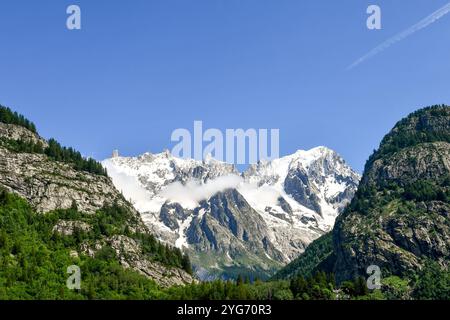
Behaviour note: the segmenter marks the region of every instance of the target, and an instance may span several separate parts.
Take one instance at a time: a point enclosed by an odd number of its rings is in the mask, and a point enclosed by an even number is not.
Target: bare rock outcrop
[[[126,234],[137,234],[150,232],[143,222],[139,214],[114,186],[109,177],[78,170],[70,163],[58,162],[41,153],[18,152],[10,146],[11,141],[39,144],[43,148],[48,147],[48,143],[37,134],[21,126],[10,124],[0,123],[0,179],[0,187],[17,194],[26,199],[37,212],[42,214],[61,209],[75,209],[83,215],[88,221],[106,207],[117,206],[125,209],[123,224],[120,229],[126,230]],[[195,280],[184,270],[168,266],[155,261],[148,255],[143,254],[143,250],[137,241],[122,234],[117,234],[111,237],[103,236],[92,245],[84,244],[76,250],[71,250],[70,255],[75,257],[82,253],[92,256],[105,245],[112,247],[116,252],[117,258],[122,266],[139,272],[164,287],[189,283]],[[71,220],[58,220],[52,229],[54,233],[63,236],[73,236],[76,232],[93,233],[93,226],[81,220]]]
[[[153,280],[163,287],[168,287],[176,285],[182,285],[187,283],[191,283],[196,281],[192,276],[183,270],[176,268],[169,268],[158,262],[148,260],[143,256],[141,247],[136,240],[123,235],[116,235],[97,242],[90,246],[87,242],[81,246],[81,252],[92,257],[106,245],[113,249],[122,266],[136,271]]]

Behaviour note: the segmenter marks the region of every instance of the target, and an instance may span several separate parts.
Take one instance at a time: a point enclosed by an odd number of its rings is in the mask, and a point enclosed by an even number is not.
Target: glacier
[[[102,162],[117,189],[129,200],[141,214],[144,221],[160,240],[188,252],[200,278],[232,277],[241,272],[257,273],[262,278],[269,276],[276,269],[288,263],[302,253],[311,242],[332,229],[336,218],[353,196],[361,177],[334,151],[324,146],[305,151],[300,150],[291,155],[269,161],[262,161],[250,166],[243,172],[239,172],[234,165],[222,162],[209,157],[202,161],[175,157],[168,151],[157,154],[146,153],[136,157],[113,157]]]

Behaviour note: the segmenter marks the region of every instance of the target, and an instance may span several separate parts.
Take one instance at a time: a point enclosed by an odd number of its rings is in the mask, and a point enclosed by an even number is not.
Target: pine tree
[[[243,279],[242,275],[240,274],[239,274],[236,280],[237,287],[238,286],[242,286],[244,282]]]
[[[191,274],[193,274],[192,266],[188,255],[186,254],[184,254],[181,261],[182,268],[188,273]]]

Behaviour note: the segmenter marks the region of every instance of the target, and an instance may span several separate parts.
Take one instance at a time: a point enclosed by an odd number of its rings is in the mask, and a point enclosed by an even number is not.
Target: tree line
[[[2,138],[2,145],[16,152],[20,152],[44,154],[53,160],[71,164],[75,170],[83,171],[95,174],[106,176],[108,171],[98,162],[91,158],[84,158],[81,153],[70,147],[64,147],[53,138],[48,140],[48,146],[44,147],[43,142],[35,142],[22,139],[16,140]],[[11,109],[0,105],[0,122],[10,124],[21,126],[37,134],[36,128],[34,124],[22,115],[12,111]]]
[[[55,139],[50,139],[48,142],[48,146],[45,147],[42,142],[32,142],[34,141],[20,139],[16,140],[0,138],[1,145],[14,152],[23,153],[34,153],[47,155],[50,159],[61,162],[70,164],[75,170],[82,171],[99,175],[107,176],[107,171],[97,160],[90,158],[84,158],[81,153],[70,147],[69,148],[61,146]]]
[[[10,108],[0,105],[0,122],[8,124],[12,124],[24,127],[29,130],[35,133],[36,133],[36,127],[33,122],[32,122],[27,119],[22,115],[12,111]]]

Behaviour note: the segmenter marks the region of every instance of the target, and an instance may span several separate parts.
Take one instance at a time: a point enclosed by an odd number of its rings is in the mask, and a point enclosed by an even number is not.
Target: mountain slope
[[[300,256],[278,271],[272,278],[274,280],[293,278],[299,276],[307,278],[313,275],[318,271],[324,271],[331,272],[333,265],[330,266],[328,262],[333,264],[335,260],[333,249],[332,233],[330,232],[313,241]]]
[[[45,223],[52,223],[47,226],[53,237],[63,237],[71,245],[64,249],[68,256],[71,250],[75,256],[88,256],[95,259],[97,253],[109,248],[114,251],[115,260],[124,268],[133,270],[155,281],[160,285],[167,286],[192,282],[193,278],[183,269],[185,261],[182,253],[177,249],[172,249],[159,243],[154,239],[136,211],[116,189],[100,164],[91,159],[83,159],[77,152],[70,148],[63,148],[54,140],[46,141],[37,134],[33,124],[6,108],[0,106],[0,188],[7,199],[14,197],[9,193],[14,193],[27,201],[32,207],[25,212],[46,217]],[[8,230],[10,224],[4,224],[0,231]],[[75,236],[78,240],[72,241]]]
[[[154,155],[148,153],[138,157],[116,157],[103,161],[116,186],[134,205],[141,214],[147,226],[162,240],[188,251],[198,274],[201,278],[234,277],[240,274],[248,274],[264,278],[302,252],[309,243],[330,230],[337,215],[350,200],[356,189],[359,178],[334,151],[321,147],[306,151],[299,151],[292,155],[270,162],[259,162],[240,175],[233,166],[210,158],[203,161],[175,158],[168,152]]]
[[[332,234],[334,262],[321,269],[326,271],[334,271],[339,282],[353,278],[359,275],[365,276],[367,266],[376,265],[381,268],[384,276],[395,275],[411,279],[432,260],[443,270],[447,270],[450,262],[450,188],[450,106],[434,106],[417,111],[396,124],[389,134],[384,137],[378,150],[369,158],[358,190],[351,203],[337,220]],[[301,266],[293,270],[288,270],[282,274],[303,273],[307,270]]]
[[[362,273],[369,264],[378,265],[388,273],[405,276],[410,275],[412,270],[419,270],[429,258],[436,261],[443,267],[447,267],[450,260],[449,180],[450,174],[450,108],[445,106],[424,109],[412,114],[397,124],[394,128],[383,140],[378,151],[369,160],[358,193],[349,208],[338,221],[333,232],[337,259],[335,269],[338,279],[346,279]]]

